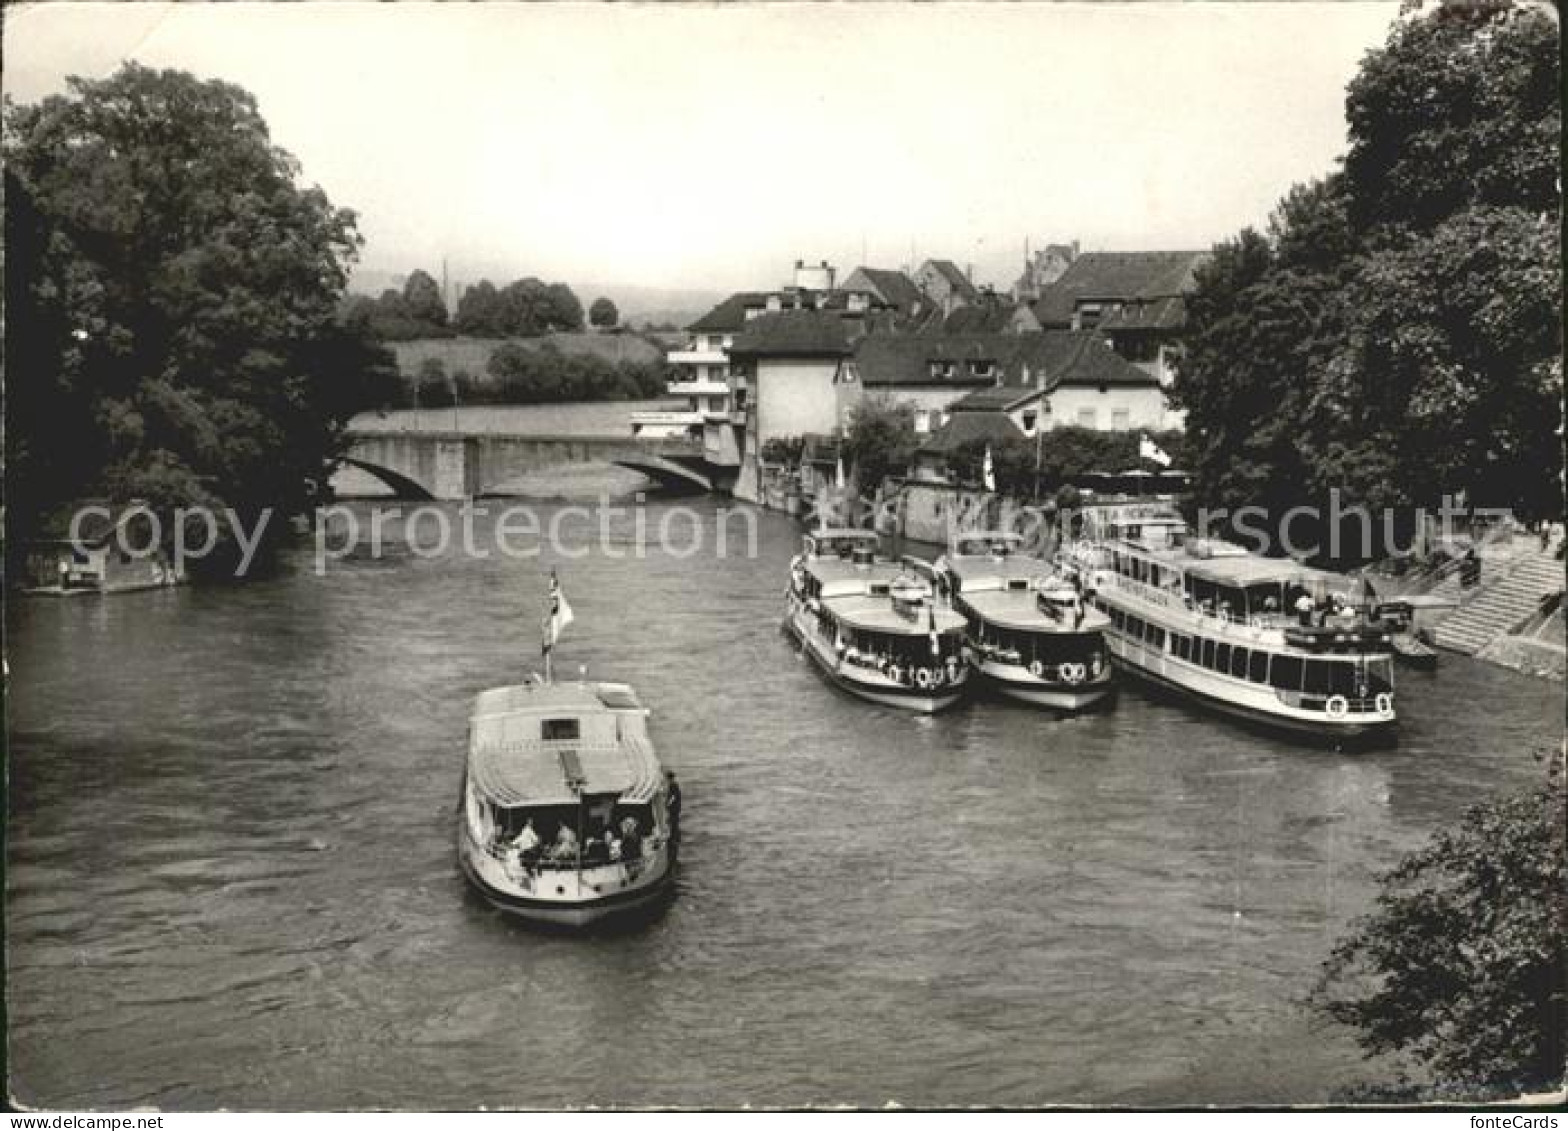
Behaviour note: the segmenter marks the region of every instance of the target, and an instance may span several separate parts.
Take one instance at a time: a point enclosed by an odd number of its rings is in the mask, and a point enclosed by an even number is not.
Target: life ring
[[[1336,694],[1328,699],[1326,706],[1326,713],[1333,718],[1343,718],[1348,712],[1348,702],[1344,696]]]
[[[1085,676],[1085,669],[1082,664],[1074,663],[1063,663],[1060,668],[1061,679],[1070,684],[1081,683]]]
[[[903,683],[903,669],[897,665],[893,665],[889,669],[887,674],[890,679],[897,683]]]
[[[925,668],[920,668],[915,670],[914,675],[914,681],[916,685],[923,689],[931,687],[932,681],[932,676],[930,671]]]
[[[1377,709],[1380,713],[1387,714],[1391,713],[1393,709],[1392,695],[1387,692],[1382,692],[1377,695],[1375,700]]]
[[[1038,678],[1042,676],[1044,671],[1044,667],[1039,660],[1032,660],[1029,665],[1029,670],[1032,675]]]

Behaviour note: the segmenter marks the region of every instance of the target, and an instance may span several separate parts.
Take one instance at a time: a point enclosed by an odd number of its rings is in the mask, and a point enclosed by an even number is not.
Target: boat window
[[[1333,662],[1318,660],[1308,660],[1305,664],[1305,673],[1302,688],[1305,693],[1317,695],[1327,695],[1331,693]]]
[[[1217,645],[1213,667],[1218,672],[1225,673],[1230,670],[1231,662],[1231,645],[1223,643]]]
[[[1027,579],[1009,579],[1007,588],[1012,591],[1026,590],[1028,587],[1028,583]]]
[[[871,596],[882,597],[888,596],[890,591],[888,583],[874,583],[869,586],[869,593]]]
[[[1379,693],[1391,691],[1393,687],[1393,679],[1392,660],[1376,660],[1367,662],[1367,674],[1371,692],[1374,696]]]
[[[1213,668],[1215,660],[1215,642],[1210,639],[1203,639],[1201,646],[1201,665],[1207,668]]]
[[[1191,638],[1185,635],[1172,634],[1172,649],[1178,657],[1184,660],[1190,659],[1191,651]]]
[[[1231,657],[1230,674],[1234,677],[1240,679],[1247,678],[1247,671],[1249,659],[1249,650],[1239,646],[1233,648]]]
[[[1127,618],[1127,634],[1136,640],[1142,640],[1144,633],[1144,623],[1141,617],[1130,615]]]
[[[541,738],[545,741],[575,741],[580,739],[580,720],[576,718],[566,718],[550,719],[541,719]]]
[[[1164,650],[1165,638],[1165,630],[1157,625],[1148,625],[1147,634],[1149,644],[1154,648],[1160,650]]]
[[[1263,650],[1253,650],[1250,654],[1248,673],[1249,680],[1261,684],[1268,684],[1267,671],[1268,667],[1269,653]]]
[[[1285,654],[1278,654],[1273,657],[1269,673],[1271,686],[1281,690],[1300,691],[1302,684],[1302,675],[1303,661],[1298,657]]]

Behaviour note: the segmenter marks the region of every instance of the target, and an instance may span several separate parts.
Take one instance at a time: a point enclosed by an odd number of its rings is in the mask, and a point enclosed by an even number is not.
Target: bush
[[[915,413],[912,405],[870,395],[852,408],[845,436],[844,451],[854,468],[855,477],[861,491],[874,492],[889,475],[904,475],[921,440],[915,429]]]
[[[1566,1042],[1564,945],[1568,924],[1564,848],[1565,810],[1561,765],[1554,754],[1545,784],[1521,797],[1471,807],[1459,824],[1404,860],[1384,878],[1376,909],[1336,946],[1313,993],[1313,1004],[1330,1018],[1358,1029],[1358,1040],[1369,1053],[1409,1053],[1433,1075],[1427,1097],[1489,1098],[1553,1089],[1563,1082]]]

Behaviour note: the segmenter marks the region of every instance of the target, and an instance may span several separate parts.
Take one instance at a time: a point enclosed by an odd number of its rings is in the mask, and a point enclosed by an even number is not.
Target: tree
[[[854,405],[850,412],[844,442],[844,451],[852,465],[856,480],[863,492],[875,492],[889,475],[904,475],[919,444],[913,405],[869,395]]]
[[[456,328],[465,335],[478,336],[498,336],[505,333],[505,313],[504,304],[495,286],[486,278],[465,289],[458,302],[456,317]]]
[[[570,287],[563,283],[556,283],[547,285],[545,321],[547,330],[570,332],[582,330],[584,326],[584,314],[582,305]]]
[[[616,327],[619,323],[619,312],[614,302],[607,297],[600,297],[593,302],[589,310],[589,323],[595,327],[604,329]]]
[[[1434,1081],[1411,1098],[1485,1099],[1556,1088],[1562,1083],[1568,1043],[1568,998],[1565,993],[1564,939],[1568,937],[1568,881],[1565,871],[1565,801],[1561,766],[1553,756],[1545,785],[1522,796],[1471,807],[1458,826],[1406,858],[1383,879],[1375,913],[1357,922],[1326,963],[1312,1002],[1330,1018],[1354,1027],[1368,1053],[1405,1052],[1427,1067]]]
[[[457,385],[448,377],[444,363],[440,357],[427,357],[421,363],[415,376],[416,404],[423,407],[449,407],[455,403],[454,394]]]
[[[402,295],[407,316],[417,322],[425,323],[433,327],[445,327],[449,318],[440,287],[432,276],[417,268],[406,280]]]
[[[375,383],[374,373],[340,371],[343,362],[374,369],[381,362],[334,318],[360,241],[353,214],[335,207],[319,189],[300,187],[296,161],[273,144],[252,96],[232,84],[129,64],[104,81],[70,78],[66,92],[33,105],[8,107],[4,128],[7,228],[7,501],[15,527],[25,535],[52,508],[88,492],[149,499],[156,507],[222,502],[247,515],[267,506],[302,507],[324,475],[346,416]]]

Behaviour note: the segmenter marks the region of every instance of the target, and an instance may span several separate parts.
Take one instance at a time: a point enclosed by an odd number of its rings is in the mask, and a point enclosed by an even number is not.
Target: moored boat
[[[1227,542],[1190,538],[1182,518],[1167,506],[1146,503],[1092,507],[1082,512],[1087,538],[1072,555],[1089,580],[1095,605],[1111,619],[1105,635],[1117,664],[1126,671],[1230,715],[1276,729],[1339,743],[1389,733],[1396,723],[1391,625],[1378,617],[1352,579],[1285,560],[1264,558]]]
[[[1081,710],[1105,698],[1113,688],[1111,664],[1104,637],[1110,618],[1088,605],[1076,581],[1045,560],[1022,553],[1023,537],[1009,532],[975,532],[957,535],[937,569],[950,580],[954,607],[966,617],[970,664],[998,692],[1016,700],[1065,711]]]
[[[878,556],[879,536],[865,530],[825,529],[804,536],[802,552],[792,561],[784,624],[833,685],[874,703],[932,714],[953,705],[963,696],[971,675],[964,657],[964,620],[957,612],[938,603],[933,585],[909,567]]]

